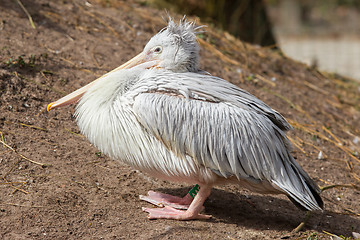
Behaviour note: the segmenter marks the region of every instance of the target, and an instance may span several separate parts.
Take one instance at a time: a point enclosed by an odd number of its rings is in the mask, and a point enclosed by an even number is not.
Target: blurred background
[[[337,73],[360,81],[360,0],[233,0],[148,0],[143,2],[153,5],[183,14],[199,16],[204,24],[220,27],[244,41],[273,48],[280,48],[284,54],[294,59],[305,63],[312,67],[317,67],[321,70]]]

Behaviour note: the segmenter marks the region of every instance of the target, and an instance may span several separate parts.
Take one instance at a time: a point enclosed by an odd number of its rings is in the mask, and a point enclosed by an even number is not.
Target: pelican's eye
[[[162,52],[162,47],[160,46],[156,46],[158,47],[155,47],[153,51],[155,51],[153,52],[158,54]]]

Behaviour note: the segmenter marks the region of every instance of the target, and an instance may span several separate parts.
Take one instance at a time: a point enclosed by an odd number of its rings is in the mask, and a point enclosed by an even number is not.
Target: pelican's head
[[[199,57],[199,46],[196,39],[196,30],[201,27],[195,27],[194,22],[189,22],[184,19],[180,20],[178,25],[170,18],[169,19],[168,26],[152,37],[143,50],[145,57],[152,60],[159,60],[158,67],[177,72],[194,72],[198,71]]]
[[[130,69],[135,67],[139,69],[154,68],[162,68],[170,71],[179,72],[194,72],[198,71],[199,55],[199,47],[196,38],[196,32],[200,27],[195,27],[194,23],[186,21],[185,18],[179,21],[177,25],[170,17],[169,19],[168,26],[163,29],[149,40],[143,51],[135,57],[111,72],[114,72],[123,69]],[[65,106],[78,101],[89,88],[96,82],[101,80],[106,74],[85,86],[48,105],[47,108],[48,111],[54,108]]]

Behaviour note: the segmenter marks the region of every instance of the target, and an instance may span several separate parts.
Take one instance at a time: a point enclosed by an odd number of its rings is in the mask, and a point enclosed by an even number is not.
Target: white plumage
[[[158,178],[201,185],[200,191],[193,201],[188,195],[182,198],[152,192],[141,198],[153,203],[167,206],[159,209],[146,208],[150,218],[170,218],[183,220],[210,217],[200,214],[203,203],[210,193],[211,188],[215,185],[229,183],[237,183],[253,191],[264,193],[285,193],[296,205],[308,210],[321,210],[322,204],[318,187],[289,154],[290,145],[284,132],[292,128],[285,119],[277,112],[249,93],[222,79],[205,74],[198,69],[199,57],[198,53],[199,49],[196,39],[196,26],[183,20],[177,25],[170,18],[168,26],[153,37],[145,47],[143,52],[132,60],[79,90],[49,105],[50,109],[80,100],[76,110],[76,119],[82,133],[100,150],[114,159],[123,161],[133,167]],[[172,207],[187,209],[185,212]]]

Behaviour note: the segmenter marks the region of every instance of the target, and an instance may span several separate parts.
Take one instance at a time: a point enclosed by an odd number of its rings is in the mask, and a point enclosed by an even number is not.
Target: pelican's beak
[[[56,101],[51,103],[47,105],[47,111],[49,111],[52,109],[64,106],[69,105],[78,101],[83,95],[92,85],[98,81],[99,81],[104,77],[113,72],[115,72],[122,69],[129,69],[139,65],[146,62],[150,63],[146,67],[148,68],[153,67],[159,62],[155,61],[150,61],[148,60],[146,55],[142,52],[132,59],[120,66],[90,83],[71,93]]]

